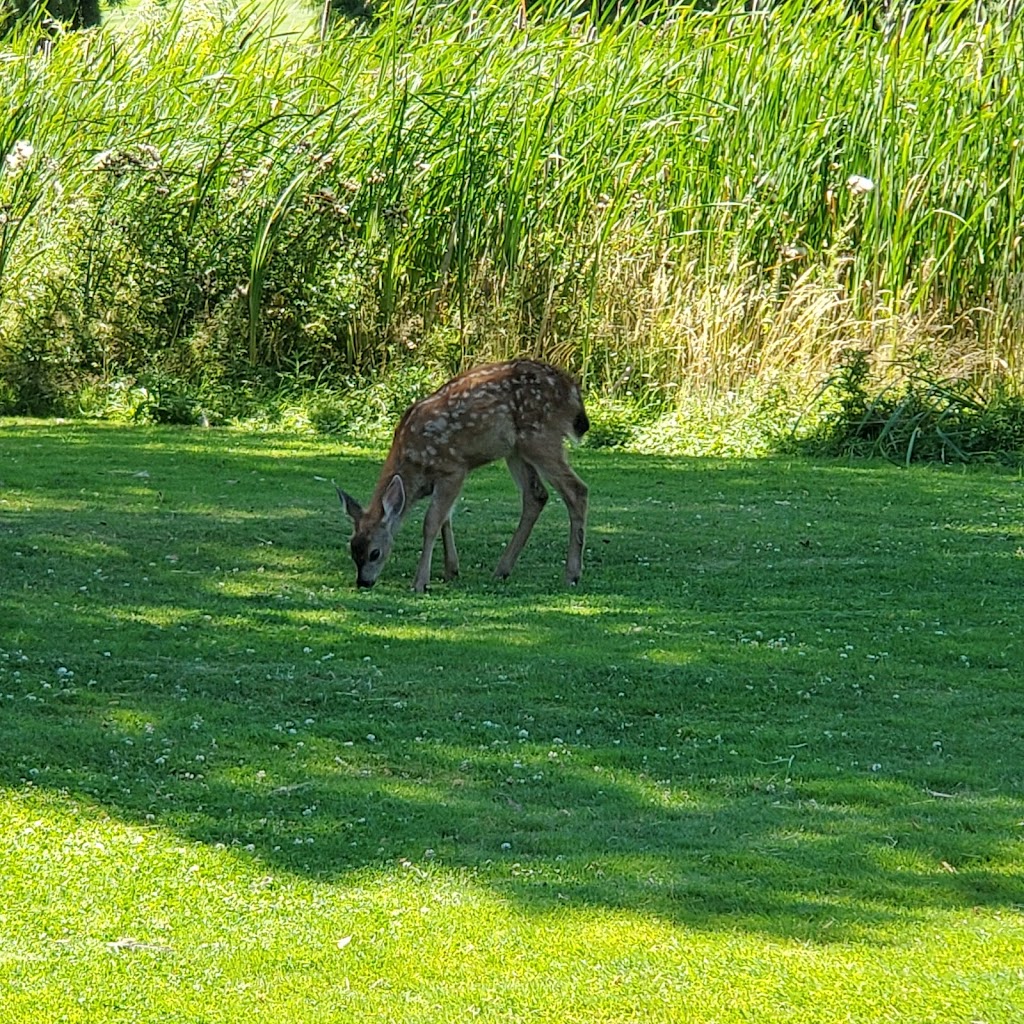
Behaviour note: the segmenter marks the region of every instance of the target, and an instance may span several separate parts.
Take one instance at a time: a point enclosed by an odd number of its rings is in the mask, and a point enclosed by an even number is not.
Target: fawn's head
[[[368,588],[374,585],[392,549],[406,502],[405,488],[401,476],[394,475],[382,494],[379,506],[372,502],[369,508],[365,509],[354,499],[340,488],[336,488],[343,507],[353,522],[354,531],[350,543],[350,551],[357,570],[356,585],[361,588]]]

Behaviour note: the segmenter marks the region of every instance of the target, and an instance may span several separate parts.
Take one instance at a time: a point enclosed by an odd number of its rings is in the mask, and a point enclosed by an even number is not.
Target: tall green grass
[[[670,16],[595,27],[584,17],[534,10],[524,31],[511,3],[419,4],[395,0],[369,25],[340,26],[326,39],[283,33],[266,7],[151,6],[109,30],[66,37],[44,58],[30,29],[5,41],[0,68],[0,151],[28,142],[32,152],[0,175],[0,405],[12,411],[46,408],[80,391],[82,382],[159,371],[194,379],[236,382],[283,371],[315,376],[376,370],[411,360],[448,370],[468,361],[526,350],[569,364],[592,385],[657,395],[739,387],[753,376],[820,378],[852,344],[885,359],[923,345],[956,374],[1020,376],[1022,196],[1019,165],[1024,106],[1015,71],[1024,55],[1021,25],[993,9],[979,26],[968,3],[924,4],[897,34],[843,15],[840,3],[784,4],[768,15],[676,10]]]

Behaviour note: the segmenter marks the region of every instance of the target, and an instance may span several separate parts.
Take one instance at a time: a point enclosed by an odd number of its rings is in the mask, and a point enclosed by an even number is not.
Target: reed
[[[0,369],[9,408],[39,406],[91,376],[135,375],[150,367],[230,379],[301,365],[314,374],[377,371],[410,361],[452,369],[467,361],[525,351],[567,363],[594,387],[647,386],[663,394],[726,389],[759,375],[820,379],[852,345],[884,361],[925,346],[967,375],[1018,379],[1020,370],[1023,101],[1014,71],[1023,56],[1021,23],[993,8],[980,26],[969,3],[924,3],[899,34],[844,16],[841,3],[784,4],[764,17],[728,8],[594,26],[586,17],[535,8],[524,30],[509,3],[396,3],[385,5],[373,27],[338,27],[324,40],[280,33],[266,8],[153,7],[111,29],[65,38],[44,58],[29,28],[5,40],[0,83],[0,143],[9,163],[0,180]]]

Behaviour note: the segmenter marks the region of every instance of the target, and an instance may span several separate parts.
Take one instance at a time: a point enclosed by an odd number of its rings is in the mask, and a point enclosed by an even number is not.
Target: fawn
[[[543,363],[522,359],[479,367],[454,378],[431,395],[414,403],[401,417],[375,489],[366,509],[338,487],[339,499],[355,526],[350,545],[359,587],[373,587],[386,561],[403,518],[415,502],[428,496],[432,499],[424,520],[422,551],[412,589],[422,594],[429,584],[433,547],[439,532],[443,543],[445,580],[458,576],[459,562],[452,531],[451,512],[470,471],[503,458],[522,494],[522,518],[496,566],[495,577],[508,577],[549,496],[542,478],[558,489],[568,510],[570,529],[565,574],[566,584],[575,585],[581,577],[589,489],[568,465],[563,444],[565,437],[581,438],[590,426],[578,385],[560,369]]]

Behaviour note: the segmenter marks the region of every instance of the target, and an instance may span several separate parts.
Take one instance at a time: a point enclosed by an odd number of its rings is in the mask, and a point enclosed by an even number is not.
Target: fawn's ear
[[[358,524],[363,515],[363,510],[360,504],[352,497],[335,485],[340,502],[348,515],[352,520],[354,524]]]
[[[406,492],[401,476],[396,474],[389,483],[382,497],[382,507],[385,520],[391,523],[397,521],[402,516],[406,502]]]

